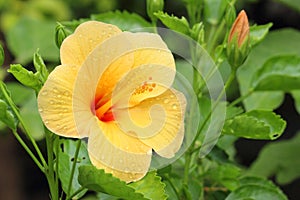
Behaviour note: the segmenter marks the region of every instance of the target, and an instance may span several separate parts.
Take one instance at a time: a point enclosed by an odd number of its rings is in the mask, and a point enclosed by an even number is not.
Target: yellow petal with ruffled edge
[[[120,128],[137,138],[147,145],[153,148],[155,152],[164,157],[171,158],[180,148],[183,140],[184,132],[184,116],[186,104],[186,100],[183,94],[173,89],[168,89],[162,94],[156,97],[146,99],[134,107],[127,109],[115,109],[114,112],[116,120],[120,126]]]
[[[113,36],[121,33],[121,30],[117,27],[113,25],[95,21],[89,21],[79,25],[76,29],[74,33],[66,38],[63,42],[60,49],[61,64],[67,64],[81,66],[90,52],[99,44]]]
[[[73,112],[72,101],[72,96],[74,83],[78,72],[78,68],[76,66],[64,65],[55,68],[50,74],[46,82],[43,87],[39,93],[38,98],[38,105],[40,114],[45,125],[48,129],[57,134],[61,136],[78,138],[79,136],[75,124]]]
[[[90,156],[94,161],[94,163],[101,163],[112,171],[117,171],[114,173],[137,174],[143,174],[148,171],[150,164],[152,152],[150,147],[146,145],[137,139],[127,134],[118,128],[114,122],[106,123],[96,120],[90,123],[90,130],[88,142],[88,151]],[[134,179],[130,180],[133,181]]]
[[[73,34],[66,38],[63,43],[60,50],[62,65],[55,68],[50,74],[45,84],[38,95],[38,104],[41,116],[47,128],[57,134],[62,136],[75,138],[87,136],[84,132],[79,136],[74,120],[73,109],[73,96],[74,85],[80,66],[90,52],[98,45],[107,39],[121,32],[117,27],[112,25],[94,21],[90,21],[79,25]]]
[[[147,171],[146,171],[142,173],[136,173],[124,172],[113,169],[107,166],[100,162],[96,159],[90,154],[89,157],[91,161],[94,166],[100,169],[103,169],[106,173],[110,173],[114,176],[128,183],[140,180],[142,178],[146,175]]]

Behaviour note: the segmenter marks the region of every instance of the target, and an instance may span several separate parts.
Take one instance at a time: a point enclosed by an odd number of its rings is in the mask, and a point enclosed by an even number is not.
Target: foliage
[[[233,145],[238,138],[245,138],[255,140],[275,140],[282,135],[287,125],[285,120],[275,110],[283,103],[285,93],[291,94],[295,100],[295,107],[300,114],[300,32],[293,29],[270,30],[272,23],[248,26],[250,34],[246,46],[247,50],[238,66],[229,65],[230,51],[239,51],[239,45],[235,45],[233,50],[228,42],[229,29],[236,18],[235,1],[219,0],[183,0],[188,17],[175,15],[164,11],[162,1],[157,5],[155,0],[147,0],[147,12],[150,22],[138,13],[118,10],[110,11],[71,21],[71,13],[61,1],[55,1],[60,8],[51,7],[51,3],[47,1],[52,14],[60,14],[60,22],[55,30],[55,21],[46,17],[35,18],[31,16],[14,17],[13,23],[9,24],[2,23],[8,48],[15,58],[16,64],[11,64],[7,71],[21,84],[14,82],[4,82],[5,73],[1,68],[0,75],[0,130],[6,126],[11,129],[17,139],[48,180],[51,199],[84,199],[88,191],[94,191],[90,197],[101,199],[222,199],[230,200],[241,199],[257,200],[264,199],[278,199],[283,200],[288,199],[276,184],[266,179],[275,176],[277,184],[286,184],[300,177],[298,156],[299,134],[290,140],[274,142],[264,147],[259,156],[249,169],[242,168],[235,159],[236,150]],[[173,33],[178,33],[181,37],[190,39],[187,48],[181,46],[179,40],[177,45],[189,53],[186,60],[175,56],[178,78],[187,79],[189,85],[185,85],[179,80],[173,85],[186,92],[188,96],[184,144],[174,162],[149,171],[141,180],[128,184],[102,169],[98,169],[91,164],[85,140],[64,139],[53,133],[44,126],[39,113],[36,97],[48,77],[52,64],[57,64],[59,60],[59,48],[64,39],[73,32],[78,25],[90,19],[116,25],[123,31],[137,32],[141,30],[160,34],[158,23],[173,31],[161,36],[174,43]],[[232,90],[231,86],[236,78],[240,96],[226,101],[223,97]],[[47,159],[36,142],[43,139],[46,143]],[[218,84],[208,85],[216,80],[216,74],[225,79],[220,88]],[[299,8],[294,1],[279,0],[290,6],[299,11]],[[0,47],[0,64],[3,64],[5,53]],[[88,2],[86,7],[100,6],[96,3]],[[107,3],[107,8],[115,7],[114,1]],[[35,1],[29,1],[32,5],[45,7]],[[6,18],[12,13],[4,12],[2,15]],[[27,140],[20,138],[21,132],[25,134]],[[208,72],[206,67],[212,64],[213,68]],[[196,4],[200,9],[192,9]],[[187,91],[192,91],[194,95],[189,95]],[[155,161],[162,158],[156,155]]]

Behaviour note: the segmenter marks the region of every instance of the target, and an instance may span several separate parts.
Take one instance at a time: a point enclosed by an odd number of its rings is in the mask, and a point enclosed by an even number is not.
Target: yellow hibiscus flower
[[[183,94],[171,88],[176,73],[174,58],[159,35],[150,33],[138,33],[122,32],[117,26],[94,21],[89,21],[78,26],[73,34],[67,37],[62,44],[60,49],[61,65],[56,67],[50,74],[38,96],[38,105],[41,116],[48,129],[60,136],[75,138],[81,138],[88,137],[88,150],[90,159],[93,165],[127,182],[137,181],[147,173],[151,162],[152,150],[162,157],[171,158],[180,148],[183,140],[184,132],[184,116],[186,101]]]

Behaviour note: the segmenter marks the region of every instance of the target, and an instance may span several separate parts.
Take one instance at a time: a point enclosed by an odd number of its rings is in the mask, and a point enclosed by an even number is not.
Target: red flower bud
[[[238,46],[240,47],[245,40],[249,37],[249,24],[247,16],[245,11],[243,9],[239,14],[231,28],[228,39],[228,43],[229,43],[233,40],[234,36],[236,36],[238,41]]]
[[[249,24],[247,16],[245,11],[243,10],[242,10],[234,22],[232,26],[228,37],[227,50],[227,55],[228,61],[233,68],[236,69],[243,64],[248,55],[250,51],[250,45]]]

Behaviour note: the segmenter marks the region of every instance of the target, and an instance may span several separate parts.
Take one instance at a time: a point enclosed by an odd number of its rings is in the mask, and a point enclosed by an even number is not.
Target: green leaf
[[[213,146],[215,147],[210,151],[208,155],[207,155],[209,159],[210,159],[217,162],[217,163],[221,163],[225,164],[226,163],[230,163],[229,159],[227,158],[229,158],[225,151],[217,146]]]
[[[246,61],[239,69],[237,75],[237,79],[239,83],[241,94],[244,95],[249,92],[252,87],[252,81],[253,77],[256,73],[263,65],[266,61],[273,57],[280,55],[300,55],[300,32],[292,29],[280,29],[282,30],[271,31],[262,42],[253,48]],[[255,92],[248,97],[243,102],[247,111],[255,109],[263,109],[272,110],[278,107],[282,102],[284,98],[284,93],[281,91],[266,91],[264,92]]]
[[[204,17],[206,21],[213,25],[217,25],[220,21],[224,15],[227,5],[228,4],[227,1],[221,0],[204,0]]]
[[[34,73],[31,71],[29,71],[19,64],[10,64],[10,69],[6,70],[13,75],[19,82],[28,87],[32,88],[37,91],[39,91],[42,86],[42,84],[40,80],[39,79],[39,75],[38,73]]]
[[[272,27],[273,23],[267,23],[269,24],[261,25],[254,25],[250,27],[250,44],[253,46],[257,45],[259,43],[263,40],[264,40],[264,39],[268,33],[270,28]]]
[[[39,48],[41,53],[44,57],[45,60],[50,61],[57,62],[59,57],[59,52],[55,44],[54,38],[55,22],[53,21],[41,20],[29,18],[20,18],[20,19],[14,26],[5,33],[7,39],[7,43],[9,48],[12,52],[16,58],[16,62],[24,64],[29,63],[32,59],[32,54]]]
[[[268,59],[261,69],[257,71],[257,73],[253,76],[252,83],[254,90],[261,91],[271,90],[290,91],[296,89],[300,89],[300,57],[295,55],[288,55],[284,56],[278,56]]]
[[[226,114],[226,119],[230,119],[244,112],[244,111],[241,107],[229,106],[231,107],[227,107]]]
[[[232,164],[224,164],[224,163],[221,165],[219,165],[215,168],[211,168],[208,173],[207,175],[213,180],[223,185],[230,190],[232,190],[236,189],[239,185],[238,178],[241,174],[241,169],[236,166]]]
[[[252,164],[247,174],[258,176],[271,177],[276,176],[276,182],[280,184],[287,184],[300,177],[300,173],[299,168],[300,164],[299,155],[300,137],[300,133],[299,133],[292,138],[288,140],[283,141],[279,141],[272,143],[266,145],[261,151],[258,157]]]
[[[252,139],[258,139],[273,140],[278,138],[283,132],[286,126],[286,122],[278,115],[270,111],[254,110],[237,116],[232,119],[226,121],[223,128],[222,133],[225,134]]]
[[[13,130],[17,130],[16,129],[18,122],[17,118],[14,113],[10,105],[10,103],[14,103],[12,101],[9,103],[7,98],[10,98],[10,94],[5,84],[1,81],[0,82],[0,120],[10,128]]]
[[[135,190],[124,182],[119,179],[114,177],[110,174],[105,173],[103,169],[98,169],[93,166],[80,166],[79,169],[79,175],[78,180],[81,185],[87,189],[108,194],[125,199],[132,200],[130,199],[141,200],[147,200],[147,198],[144,198],[142,194],[135,192]]]
[[[172,30],[188,35],[190,30],[189,24],[185,17],[183,17],[179,18],[173,15],[170,15],[161,11],[153,14],[157,17],[157,18],[161,20],[161,21],[164,25]]]
[[[300,113],[300,90],[293,90],[295,91],[291,91],[291,95],[293,96],[295,104],[295,107],[298,113]]]
[[[24,86],[17,82],[7,82],[6,85],[11,94],[11,96],[13,100],[14,103],[20,107],[21,107],[31,98],[35,95],[33,90]]]
[[[231,135],[221,135],[223,136],[219,138],[217,145],[220,148],[228,155],[228,160],[233,161],[234,161],[236,152],[236,149],[234,144],[238,138],[238,137]]]
[[[240,186],[235,190],[231,193],[229,194],[225,200],[235,200],[240,199],[240,200],[244,199],[263,200],[269,199],[276,200],[287,200],[287,198],[278,187],[277,187],[271,182],[262,178],[254,177],[245,177],[241,179],[240,180]]]
[[[39,50],[37,50],[34,54],[33,59],[33,63],[36,70],[38,72],[39,78],[42,84],[44,84],[46,81],[48,77],[49,73],[45,64],[40,54],[39,55]]]
[[[0,120],[4,123],[9,127],[12,129],[15,129],[15,124],[14,117],[12,113],[12,112],[9,111],[9,107],[6,103],[5,101],[0,99]]]
[[[69,192],[68,191],[69,183],[73,164],[74,160],[74,156],[76,151],[76,147],[79,141],[75,141],[68,139],[61,139],[60,142],[60,146],[63,148],[60,148],[58,159],[59,159],[58,174],[61,181],[62,188],[65,193]],[[85,165],[90,164],[88,153],[86,148],[86,144],[83,142],[81,142],[80,150],[78,156],[73,178],[70,191],[70,194],[72,194],[80,188],[81,186],[78,181],[79,170],[77,169],[81,166]],[[78,194],[75,198],[79,198],[83,196],[87,191],[88,190],[84,190],[84,191]]]
[[[20,109],[20,114],[24,122],[27,126],[28,131],[31,135],[36,141],[39,140],[43,139],[45,135],[43,122],[38,111],[38,109],[36,97],[35,93],[31,90],[31,95],[23,104]]]
[[[161,177],[157,176],[156,170],[151,172],[147,173],[147,175],[142,179],[140,181],[129,184],[129,186],[134,188],[136,192],[143,194],[145,198],[154,200],[159,199],[163,200],[167,199],[167,195],[165,193],[165,184],[161,182]]]
[[[113,11],[115,12],[111,12],[103,13],[95,15],[91,15],[91,20],[95,20],[111,24],[113,24],[119,27],[121,30],[126,31],[130,31],[134,32],[135,30],[137,31],[142,28],[148,28],[152,27],[152,25],[139,15],[135,13],[130,13],[126,11],[120,12],[122,11]]]

